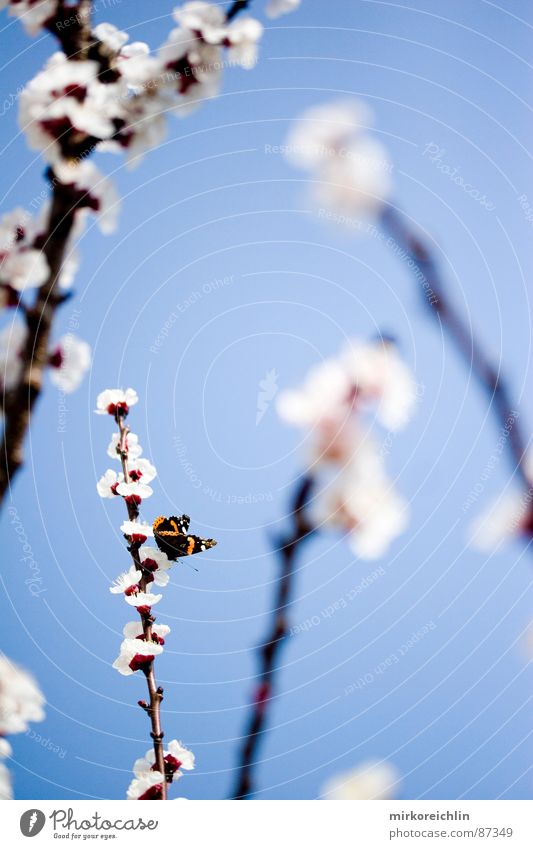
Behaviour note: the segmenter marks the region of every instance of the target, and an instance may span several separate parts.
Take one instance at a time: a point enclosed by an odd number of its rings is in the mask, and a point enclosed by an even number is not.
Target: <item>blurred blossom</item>
[[[387,429],[396,430],[405,426],[412,415],[416,399],[416,385],[410,372],[399,356],[395,345],[387,339],[379,339],[369,344],[353,338],[337,357],[328,359],[311,369],[304,383],[299,389],[281,392],[278,397],[277,408],[281,417],[289,423],[302,427],[320,426],[333,422],[343,423],[352,413],[362,413],[371,406],[375,407],[377,420]]]
[[[58,162],[54,167],[54,173],[57,179],[64,185],[72,189],[79,198],[83,210],[90,210],[96,213],[99,227],[104,234],[112,233],[116,229],[118,213],[120,209],[120,200],[117,192],[112,182],[103,176],[96,166],[87,159],[80,162]]]
[[[0,9],[7,7],[10,15],[20,18],[27,32],[32,36],[36,35],[45,24],[53,19],[57,13],[59,5],[58,0],[0,0]]]
[[[326,798],[332,800],[369,800],[376,799],[381,800],[392,799],[396,797],[400,780],[399,774],[395,766],[388,762],[368,761],[353,770],[337,774],[328,780],[322,788],[322,795]]]
[[[356,100],[335,102],[312,108],[303,113],[290,130],[286,143],[286,155],[294,166],[311,171],[312,192],[317,203],[342,216],[365,216],[377,214],[391,193],[391,161],[384,145],[367,132],[372,120],[372,113],[365,103]]]
[[[79,386],[91,364],[91,350],[89,344],[70,333],[62,337],[48,359],[51,380],[62,392],[67,393],[75,391]],[[13,389],[17,384],[22,374],[23,362],[22,358],[27,336],[26,326],[20,322],[12,322],[0,332],[0,387],[7,391]]]
[[[52,381],[62,392],[69,393],[75,391],[81,383],[85,374],[91,368],[91,349],[89,344],[70,333],[62,337],[50,358],[51,371],[50,376]]]
[[[274,18],[290,13],[296,10],[300,5],[301,0],[269,0],[266,7],[266,13],[269,17]]]
[[[96,61],[84,60],[73,61],[59,50],[49,58],[44,69],[31,80],[21,94],[19,120],[31,148],[42,152],[43,156],[52,164],[77,155],[84,155],[94,147],[96,141],[110,138],[116,133],[115,121],[121,110],[121,92],[118,82],[107,84],[99,79],[99,66]]]
[[[386,473],[382,452],[364,425],[364,414],[374,408],[377,421],[390,430],[404,427],[412,415],[415,398],[415,386],[412,376],[390,341],[378,340],[372,344],[353,340],[339,355],[313,367],[301,388],[280,393],[277,404],[278,412],[285,421],[310,430],[312,449],[310,464],[315,476],[316,493],[311,509],[315,526],[324,525],[343,530],[347,534],[354,553],[361,558],[372,559],[383,555],[392,541],[406,529],[409,514],[408,505],[396,492]]]
[[[0,762],[0,801],[11,800],[13,797],[13,791],[11,781],[11,775],[9,770],[4,763]]]
[[[262,33],[262,25],[252,17],[240,16],[228,23],[223,8],[208,2],[189,2],[175,9],[173,15],[178,26],[172,30],[157,54],[153,55],[145,42],[128,43],[128,35],[107,22],[100,23],[93,30],[95,42],[90,59],[74,60],[59,51],[50,58],[42,71],[33,78],[21,95],[19,120],[32,149],[40,150],[55,172],[67,163],[75,161],[75,167],[86,169],[84,158],[97,148],[126,153],[130,164],[138,163],[143,153],[161,142],[165,136],[165,114],[171,110],[180,114],[217,93],[224,65],[223,50],[227,50],[227,62],[251,69],[257,60],[257,45]],[[34,30],[48,22],[58,8],[56,3],[11,3],[9,11],[22,17]]]
[[[46,281],[49,273],[48,264],[44,255],[35,245],[38,235],[38,227],[30,214],[23,209],[18,208],[13,211],[4,215],[0,220],[0,284],[10,287],[20,292],[32,287],[37,287]]]
[[[19,321],[15,321],[6,326],[0,333],[0,386],[2,390],[8,391],[14,388],[17,384],[20,378],[23,366],[22,361],[22,352],[26,341],[27,333],[26,326]]]
[[[529,454],[525,463],[525,470],[530,482],[529,490],[522,492],[504,493],[490,508],[473,522],[469,530],[469,540],[471,545],[478,550],[487,552],[493,550],[503,543],[524,536],[530,539],[533,535],[533,470],[532,455]]]
[[[409,517],[409,507],[406,501],[397,494],[392,483],[386,475],[383,461],[373,443],[367,438],[355,449],[352,458],[330,484],[326,484],[318,495],[313,508],[316,523],[325,522],[331,526],[337,526],[347,534],[349,543],[355,555],[360,558],[370,560],[378,558],[385,554],[393,540],[406,530]]]
[[[0,655],[0,736],[28,731],[29,722],[42,721],[45,716],[43,708],[45,703],[45,699],[33,677],[8,659],[5,655]]]

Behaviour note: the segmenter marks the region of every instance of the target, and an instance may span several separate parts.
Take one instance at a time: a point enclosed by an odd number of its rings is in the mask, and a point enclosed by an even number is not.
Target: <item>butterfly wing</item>
[[[154,535],[157,546],[171,560],[204,551],[216,545],[216,541],[212,539],[206,539],[193,535],[187,534],[190,518],[185,514],[179,517],[158,517],[153,524]]]
[[[184,514],[178,517],[174,516],[169,517],[168,522],[172,525],[174,525],[176,530],[181,534],[186,534],[188,530],[190,522],[190,518],[188,515]]]
[[[183,553],[179,556],[186,556],[205,551],[213,547],[217,544],[217,541],[211,538],[207,539],[194,535],[189,534],[185,538],[186,541]]]

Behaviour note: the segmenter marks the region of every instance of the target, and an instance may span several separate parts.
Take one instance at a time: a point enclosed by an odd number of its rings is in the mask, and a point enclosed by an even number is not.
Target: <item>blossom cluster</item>
[[[296,166],[310,172],[312,191],[315,201],[342,220],[377,215],[390,195],[392,186],[391,174],[392,166],[386,147],[368,131],[373,121],[372,113],[366,103],[354,99],[333,102],[310,108],[300,116],[291,128],[284,149],[290,162]]]
[[[338,356],[326,360],[311,369],[304,384],[296,390],[286,390],[278,395],[277,408],[282,420],[310,431],[311,450],[310,465],[322,485],[313,506],[315,524],[342,528],[347,533],[355,555],[371,560],[382,555],[393,540],[405,529],[408,518],[408,505],[396,492],[386,473],[383,454],[365,422],[365,415],[374,408],[376,421],[392,432],[405,426],[411,417],[416,399],[416,387],[410,372],[399,356],[393,343],[380,338],[371,344],[352,340]]]
[[[236,65],[249,69],[257,62],[257,46],[262,33],[262,25],[251,16],[239,16],[229,22],[220,6],[199,0],[194,0],[174,9],[173,16],[176,24],[159,50],[153,54],[145,42],[129,42],[128,35],[109,23],[102,23],[94,27],[87,57],[73,59],[61,52],[55,53],[40,73],[28,84],[21,97],[20,122],[32,148],[39,150],[56,172],[58,163],[82,159],[96,149],[126,153],[130,163],[137,163],[144,152],[160,143],[166,132],[165,115],[168,111],[180,115],[218,92],[224,65]],[[53,18],[35,15],[33,23],[53,29]],[[9,4],[15,14],[22,3]]]
[[[195,763],[194,754],[183,746],[179,740],[171,740],[164,752],[164,774],[159,771],[155,762],[153,749],[148,750],[145,756],[136,760],[133,769],[134,777],[127,791],[127,798],[131,800],[154,800],[160,798],[163,781],[169,784],[183,775],[182,770],[193,770]]]
[[[45,717],[43,708],[45,701],[44,697],[34,679],[26,672],[11,661],[4,655],[0,653],[0,800],[12,799],[12,792],[10,774],[8,769],[2,761],[11,756],[11,746],[5,738],[8,735],[28,731],[28,723],[42,721]]]
[[[134,389],[105,389],[97,397],[96,414],[112,416],[119,429],[112,434],[107,450],[108,456],[120,462],[121,472],[109,468],[97,483],[98,494],[103,498],[122,498],[126,506],[128,518],[121,526],[132,558],[132,567],[117,577],[110,588],[110,592],[121,597],[128,606],[136,610],[139,619],[127,622],[123,629],[123,638],[118,656],[112,665],[121,675],[128,676],[140,671],[148,678],[152,676],[154,659],[162,654],[169,627],[156,621],[151,609],[160,602],[162,595],[153,589],[168,585],[171,562],[165,553],[145,543],[153,534],[152,526],[139,520],[139,512],[142,502],[154,493],[149,484],[155,479],[157,472],[151,462],[142,456],[142,450],[137,434],[131,432],[125,423],[131,407],[138,403],[138,396]],[[160,799],[163,784],[170,784],[182,775],[180,768],[188,770],[194,768],[194,756],[174,739],[164,752],[165,774],[157,769],[153,749],[148,752],[145,758],[135,762],[134,778],[128,790],[128,799]],[[141,706],[150,714],[155,706],[140,702]]]

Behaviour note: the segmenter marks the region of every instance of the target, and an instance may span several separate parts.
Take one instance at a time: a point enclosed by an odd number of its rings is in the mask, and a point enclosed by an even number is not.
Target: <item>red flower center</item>
[[[137,654],[130,660],[129,667],[133,672],[143,669],[147,669],[150,664],[154,659],[154,655],[149,655]]]

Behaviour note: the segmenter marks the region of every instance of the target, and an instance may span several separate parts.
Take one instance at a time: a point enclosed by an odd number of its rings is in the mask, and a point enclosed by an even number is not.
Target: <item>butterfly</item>
[[[153,530],[156,543],[159,549],[171,560],[204,551],[215,546],[218,542],[213,539],[206,539],[188,533],[190,517],[185,514],[179,517],[173,516],[168,517],[160,516],[153,521]]]

